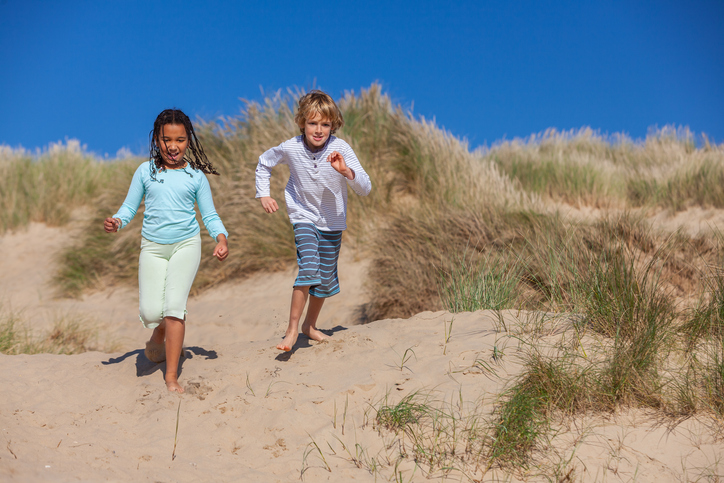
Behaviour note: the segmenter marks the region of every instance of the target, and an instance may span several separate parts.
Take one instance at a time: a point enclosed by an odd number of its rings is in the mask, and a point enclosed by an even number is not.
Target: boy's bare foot
[[[298,338],[298,333],[287,333],[285,337],[281,343],[276,346],[277,349],[287,352],[291,351]]]
[[[313,340],[318,341],[323,341],[328,339],[329,337],[314,327],[306,327],[302,324],[302,332],[308,337]]]
[[[167,374],[166,380],[166,384],[167,388],[170,392],[174,392],[183,393],[184,389],[182,388],[178,382],[177,377],[173,376],[168,376]]]

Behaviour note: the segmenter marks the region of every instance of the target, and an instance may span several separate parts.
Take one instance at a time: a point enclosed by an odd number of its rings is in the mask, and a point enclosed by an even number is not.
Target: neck
[[[327,140],[324,145],[321,146],[317,148],[314,147],[309,144],[305,135],[303,133],[302,135],[303,141],[308,150],[315,153],[322,150],[324,148],[331,138],[331,135]]]
[[[177,164],[171,164],[164,162],[162,165],[163,168],[167,170],[173,170],[185,168],[188,164],[185,162]]]

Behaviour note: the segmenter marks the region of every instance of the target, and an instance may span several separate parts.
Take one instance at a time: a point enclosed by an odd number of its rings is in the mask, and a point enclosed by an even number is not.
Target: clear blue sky
[[[260,100],[263,92],[316,85],[338,98],[347,90],[359,91],[378,80],[395,101],[413,109],[415,114],[431,118],[459,137],[466,137],[473,147],[555,128],[563,130],[588,126],[606,133],[624,132],[635,138],[644,137],[652,125],[680,124],[724,142],[724,1],[471,1],[369,1],[331,2],[270,1],[0,0],[0,144],[32,149],[73,137],[97,154],[114,156],[122,146],[141,154],[147,149],[147,136],[156,115],[164,108],[175,106],[206,119],[239,113],[242,98]]]

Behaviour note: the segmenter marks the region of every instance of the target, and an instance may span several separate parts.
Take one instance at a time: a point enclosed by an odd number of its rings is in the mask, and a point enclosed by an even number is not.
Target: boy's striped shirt
[[[290,177],[285,189],[285,199],[288,213],[291,223],[311,223],[321,231],[338,231],[346,229],[347,188],[348,184],[358,195],[365,196],[371,191],[371,181],[359,162],[352,148],[344,141],[332,135],[320,152],[310,152],[300,135],[282,143],[278,146],[270,149],[261,155],[256,170],[256,198],[270,196],[270,180],[272,168],[279,164],[286,164],[290,170]],[[332,168],[326,158],[334,151],[339,152],[344,158],[346,165],[354,171],[356,177],[350,181]]]

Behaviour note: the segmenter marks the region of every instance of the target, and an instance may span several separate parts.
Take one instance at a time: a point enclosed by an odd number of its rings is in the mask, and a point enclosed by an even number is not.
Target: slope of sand
[[[319,326],[333,336],[329,342],[318,344],[301,337],[293,354],[281,354],[273,348],[285,328],[292,273],[265,275],[212,290],[189,301],[189,328],[180,381],[187,391],[183,396],[167,392],[163,383],[163,366],[147,362],[141,350],[149,332],[141,328],[137,318],[137,295],[126,289],[94,294],[76,302],[49,297],[53,255],[66,241],[61,231],[34,224],[28,232],[8,235],[0,240],[5,257],[1,261],[0,299],[40,327],[61,312],[94,320],[122,344],[122,350],[112,354],[90,352],[73,356],[38,355],[0,356],[2,397],[0,403],[0,481],[297,481],[394,481],[395,464],[405,481],[427,481],[429,467],[398,456],[401,447],[411,452],[410,440],[373,427],[375,411],[386,401],[393,404],[414,392],[427,397],[429,405],[466,413],[492,410],[497,396],[519,371],[532,326],[545,327],[541,345],[565,332],[564,318],[553,318],[542,323],[541,315],[516,311],[451,314],[444,312],[419,314],[407,320],[384,320],[358,326],[354,311],[362,302],[364,265],[346,253],[340,265],[344,296],[333,297],[325,308]],[[638,410],[608,418],[592,417],[572,421],[548,442],[546,455],[536,466],[511,478],[498,471],[470,470],[469,475],[487,481],[516,480],[544,481],[556,469],[571,481],[714,481],[724,473],[724,446],[702,420],[691,419],[674,426],[662,425],[655,417]],[[468,481],[460,471],[448,474],[451,481]],[[36,241],[32,254],[26,252],[28,234]],[[442,481],[439,470],[432,480]]]

